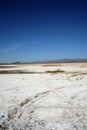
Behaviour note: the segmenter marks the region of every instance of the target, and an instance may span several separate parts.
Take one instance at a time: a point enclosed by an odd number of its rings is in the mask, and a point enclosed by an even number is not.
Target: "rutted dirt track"
[[[0,129],[3,130],[87,130],[87,73],[87,69],[86,65],[82,64],[84,66],[82,67],[81,68],[80,64],[74,65],[64,65],[66,64],[59,66],[41,66],[43,65],[35,66],[21,66],[17,68],[20,69],[26,69],[26,71],[32,71],[39,72],[41,73],[23,74],[1,74],[0,77]],[[65,73],[47,73],[45,72],[49,71],[51,72],[56,70],[64,70]],[[13,69],[12,67],[11,70]]]

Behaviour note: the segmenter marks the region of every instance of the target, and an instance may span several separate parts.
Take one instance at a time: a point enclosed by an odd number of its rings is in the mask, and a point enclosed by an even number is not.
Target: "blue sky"
[[[4,62],[25,61],[31,61],[46,60],[54,59],[75,58],[87,58],[87,4],[86,0],[20,0],[2,0],[4,1],[0,1],[0,62]]]

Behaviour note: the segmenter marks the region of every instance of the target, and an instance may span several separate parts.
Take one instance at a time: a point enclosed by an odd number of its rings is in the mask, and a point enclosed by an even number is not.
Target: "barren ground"
[[[63,63],[65,64],[44,64],[34,65],[36,64],[28,65],[0,65],[0,130],[87,130],[87,63],[67,63],[69,64]]]

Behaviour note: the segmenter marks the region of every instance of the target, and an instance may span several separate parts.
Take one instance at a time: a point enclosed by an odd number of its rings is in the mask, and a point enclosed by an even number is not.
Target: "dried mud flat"
[[[87,130],[87,63],[73,63],[67,64],[63,63],[65,64],[60,64],[28,65],[19,65],[11,66],[13,65],[5,66],[5,65],[0,67],[0,130]]]

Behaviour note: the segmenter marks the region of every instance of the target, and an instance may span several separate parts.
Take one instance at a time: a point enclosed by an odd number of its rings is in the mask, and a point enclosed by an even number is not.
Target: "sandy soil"
[[[15,65],[15,67],[2,67],[1,66],[0,71],[4,70],[7,71],[22,70],[25,72],[29,72],[29,73],[22,74],[24,73],[18,74],[19,73],[7,74],[0,74],[0,130],[87,130],[87,63],[76,63],[70,64],[72,63],[68,64],[60,64],[52,65],[54,64],[44,65]],[[62,74],[60,70],[64,71]],[[51,73],[48,72],[50,71]],[[53,72],[55,71],[56,73]]]

